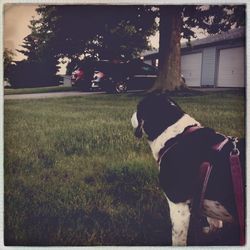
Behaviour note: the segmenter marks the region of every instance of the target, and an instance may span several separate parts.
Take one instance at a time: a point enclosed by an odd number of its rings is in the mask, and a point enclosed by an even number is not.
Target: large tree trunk
[[[172,5],[168,6],[160,6],[160,31],[159,54],[159,76],[151,90],[152,91],[158,90],[162,92],[169,91],[177,90],[185,87],[184,84],[181,80],[180,43],[181,19],[181,14],[182,6],[177,6]]]

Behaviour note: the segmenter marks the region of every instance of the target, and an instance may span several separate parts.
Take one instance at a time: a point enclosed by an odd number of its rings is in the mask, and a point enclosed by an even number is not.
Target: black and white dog
[[[232,184],[232,180],[229,163],[229,155],[233,147],[231,140],[224,144],[219,153],[213,150],[213,145],[223,142],[225,140],[225,136],[216,132],[212,129],[202,127],[199,122],[187,114],[173,101],[165,94],[158,94],[154,93],[147,96],[138,103],[137,110],[133,115],[131,119],[132,124],[135,129],[135,136],[139,138],[146,135],[154,157],[159,165],[159,182],[167,198],[169,205],[172,224],[172,245],[187,245],[187,240],[190,218],[190,209],[197,187],[196,183],[198,178],[200,165],[205,161],[210,162],[214,166],[210,175],[202,207],[202,213],[207,220],[209,227],[204,227],[203,230],[209,232],[222,227],[227,224],[233,224],[237,225],[237,214]],[[238,148],[242,148],[240,155],[242,168],[244,165],[244,142],[236,144]],[[239,241],[239,231],[238,229],[234,239],[228,244],[237,245]],[[190,128],[192,132],[186,133]],[[243,176],[245,176],[244,169],[243,170]]]

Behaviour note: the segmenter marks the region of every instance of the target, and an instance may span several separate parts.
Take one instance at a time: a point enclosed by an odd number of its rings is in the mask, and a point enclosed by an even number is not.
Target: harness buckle
[[[238,148],[234,148],[230,153],[230,156],[235,155],[235,156],[239,156],[240,154],[240,150],[239,152]]]
[[[238,138],[236,137],[228,136],[228,138],[232,141],[233,147],[232,151],[230,152],[230,156],[235,155],[235,156],[239,156],[240,154],[240,152],[238,148],[237,147]]]

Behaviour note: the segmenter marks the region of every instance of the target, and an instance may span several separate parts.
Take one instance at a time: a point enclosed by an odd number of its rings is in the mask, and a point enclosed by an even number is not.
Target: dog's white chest
[[[186,127],[195,125],[200,126],[200,123],[198,122],[193,118],[186,114],[174,124],[169,127],[159,136],[154,140],[152,141],[148,141],[149,144],[152,151],[152,153],[155,159],[158,160],[160,150],[164,147],[165,143],[172,138],[173,138],[182,133],[183,133],[186,128]]]

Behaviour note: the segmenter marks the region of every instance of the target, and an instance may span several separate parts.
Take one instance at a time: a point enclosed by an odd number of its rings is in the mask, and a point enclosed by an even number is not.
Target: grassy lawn
[[[8,95],[23,94],[41,93],[45,93],[62,92],[68,91],[72,91],[76,90],[74,89],[70,86],[53,86],[51,87],[47,87],[29,88],[12,89],[10,88],[4,89],[4,95]]]
[[[168,245],[170,240],[170,224],[168,214],[168,208],[162,192],[159,187],[157,165],[153,158],[145,139],[138,141],[134,138],[130,119],[141,96],[127,94],[125,95],[98,95],[40,100],[29,100],[5,101],[4,115],[5,131],[4,173],[5,183],[5,244],[10,245]],[[210,126],[223,133],[240,137],[244,136],[244,95],[237,92],[225,92],[221,93],[210,93],[205,95],[174,98],[183,109],[206,126]]]

